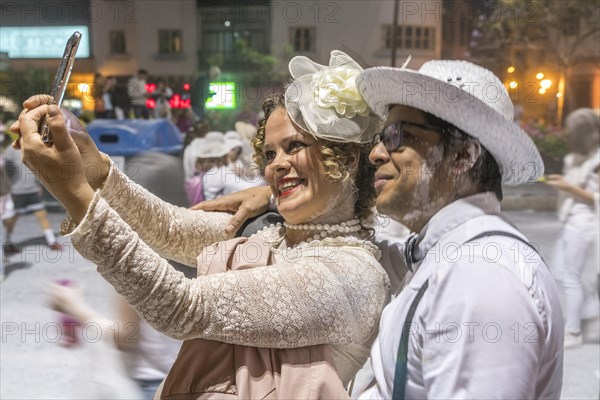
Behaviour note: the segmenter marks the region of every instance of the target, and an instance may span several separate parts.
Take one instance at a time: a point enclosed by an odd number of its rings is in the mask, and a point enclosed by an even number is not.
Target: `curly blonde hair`
[[[320,146],[320,152],[327,177],[332,182],[339,182],[346,183],[351,179],[350,172],[347,166],[350,158],[358,156],[356,176],[352,184],[354,189],[358,194],[354,207],[356,217],[360,219],[366,236],[371,238],[375,232],[372,228],[374,217],[373,208],[375,204],[376,194],[374,186],[374,175],[375,167],[369,162],[368,157],[371,148],[370,144],[344,143],[331,141],[323,139],[318,139]],[[253,159],[264,173],[266,162],[263,156],[263,149],[265,142],[265,126],[272,113],[278,109],[285,109],[285,98],[283,94],[277,94],[266,99],[262,107],[265,116],[260,120],[256,137],[252,141],[254,152]]]

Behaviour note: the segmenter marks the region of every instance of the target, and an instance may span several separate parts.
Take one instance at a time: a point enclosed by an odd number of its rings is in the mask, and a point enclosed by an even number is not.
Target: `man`
[[[146,101],[149,96],[148,92],[146,90],[146,81],[148,77],[148,71],[144,69],[139,69],[136,76],[132,77],[128,82],[127,91],[130,100],[130,104],[134,112],[135,118],[149,119],[149,111],[146,106]]]
[[[371,379],[361,379],[352,394],[366,399],[431,398],[502,398],[506,399],[559,398],[562,384],[563,318],[555,283],[545,263],[523,235],[500,214],[503,184],[516,185],[535,180],[544,172],[541,157],[529,137],[513,122],[513,106],[501,81],[488,70],[464,61],[430,61],[418,71],[385,67],[366,70],[357,77],[358,88],[369,106],[386,121],[384,130],[376,137],[370,159],[377,167],[375,178],[378,211],[405,225],[414,233],[405,246],[383,248],[382,263],[395,283],[404,266],[397,261],[385,264],[399,251],[404,254],[408,271],[394,298],[383,311],[379,334],[372,348],[370,363]],[[230,231],[252,211],[261,207],[231,196],[220,201],[221,207],[237,212],[231,221]],[[214,209],[213,202],[196,208]]]
[[[562,384],[563,319],[556,287],[547,266],[524,236],[500,214],[501,184],[516,185],[535,180],[543,173],[543,165],[538,151],[527,135],[513,121],[513,106],[501,81],[488,70],[464,61],[429,61],[418,71],[381,67],[364,71],[357,79],[358,88],[371,108],[387,121],[369,158],[376,166],[377,209],[418,233],[405,250],[409,270],[404,288],[386,308],[382,316],[379,336],[372,348],[371,360],[375,381],[359,398],[559,398]]]

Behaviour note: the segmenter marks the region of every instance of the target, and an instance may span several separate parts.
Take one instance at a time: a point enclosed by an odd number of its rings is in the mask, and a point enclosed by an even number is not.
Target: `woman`
[[[379,124],[354,87],[354,78],[362,68],[343,52],[333,51],[329,67],[317,64],[304,57],[295,57],[289,64],[294,81],[284,96],[265,102],[265,116],[254,144],[260,164],[285,223],[269,227],[247,239],[232,239],[224,230],[229,214],[190,211],[165,204],[126,178],[80,136],[74,136],[80,150],[68,134],[58,109],[29,99],[15,129],[20,135],[25,159],[71,215],[73,221],[65,228],[79,252],[98,265],[99,271],[155,329],[186,342],[166,382],[161,398],[189,393],[217,392],[235,398],[345,398],[344,387],[366,360],[377,331],[379,316],[388,298],[389,284],[387,276],[377,261],[379,251],[369,240],[372,205],[375,197],[372,169],[367,159],[369,143]],[[160,256],[198,267],[200,277],[191,281],[173,270]],[[37,123],[47,111],[55,145],[47,148],[39,139]],[[86,181],[85,172],[99,165],[100,173]],[[59,169],[59,175],[47,176],[50,165]]]
[[[593,260],[593,264],[598,267],[597,245],[598,233],[599,172],[600,160],[600,116],[592,109],[579,109],[566,116],[565,129],[568,136],[571,153],[565,157],[565,175],[548,175],[544,182],[568,196],[563,201],[559,211],[559,219],[564,222],[564,227],[555,247],[554,262],[554,274],[565,294],[565,348],[577,346],[584,342],[581,328],[582,319],[597,318],[599,310],[598,299],[594,293],[586,293],[582,284],[583,271],[588,260]]]

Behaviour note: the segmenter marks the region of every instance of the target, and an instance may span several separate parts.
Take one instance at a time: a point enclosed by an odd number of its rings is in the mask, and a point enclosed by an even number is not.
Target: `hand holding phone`
[[[76,54],[81,38],[81,32],[75,32],[69,39],[66,45],[65,50],[57,71],[50,93],[53,99],[53,103],[60,107],[66,90],[68,81],[74,64]],[[40,130],[43,143],[52,144],[52,138],[47,123],[43,119]]]

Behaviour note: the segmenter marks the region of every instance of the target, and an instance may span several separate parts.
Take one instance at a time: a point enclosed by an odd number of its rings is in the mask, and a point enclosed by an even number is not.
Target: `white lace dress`
[[[208,245],[229,239],[223,228],[231,215],[223,213],[209,213],[177,207],[164,202],[127,178],[113,165],[103,189],[97,192],[83,220],[76,228],[67,218],[63,226],[63,234],[70,236],[74,247],[87,259],[96,264],[99,272],[156,329],[176,339],[200,338],[253,347],[289,348],[319,344],[332,344],[334,360],[342,381],[347,383],[367,359],[371,345],[377,334],[380,315],[389,298],[389,279],[378,262],[379,250],[371,242],[352,237],[326,238],[287,248],[283,239],[284,228],[272,227],[257,233],[273,243],[275,256],[274,263],[268,266],[189,279],[169,265],[165,258],[195,267],[198,254]]]

